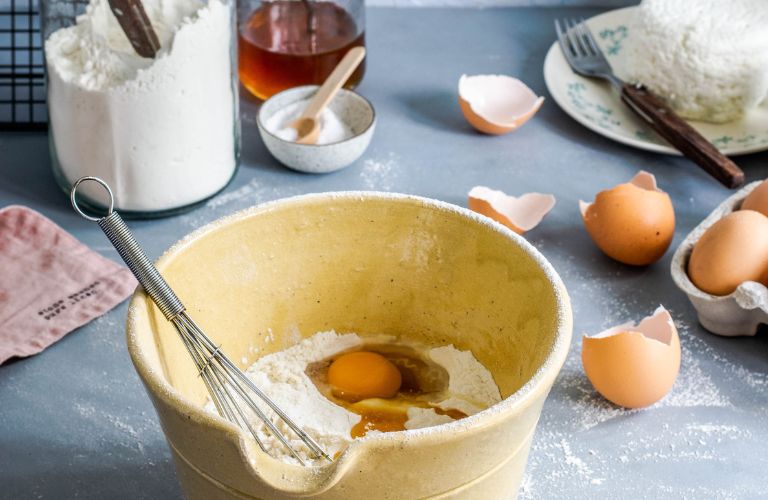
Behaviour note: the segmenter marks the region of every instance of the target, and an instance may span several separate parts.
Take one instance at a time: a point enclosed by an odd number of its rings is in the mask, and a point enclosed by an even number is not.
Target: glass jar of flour
[[[89,175],[103,178],[114,191],[116,208],[127,216],[146,217],[167,215],[189,208],[222,190],[235,174],[239,161],[240,137],[234,0],[141,0],[162,45],[154,59],[143,58],[135,52],[110,9],[108,0],[50,0],[42,3],[42,26],[47,72],[50,147],[54,174],[60,186],[68,192],[73,182],[82,176]],[[102,194],[96,189],[84,192],[93,206],[99,207]]]

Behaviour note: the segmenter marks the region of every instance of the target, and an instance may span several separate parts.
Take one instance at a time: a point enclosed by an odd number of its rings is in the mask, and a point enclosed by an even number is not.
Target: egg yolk
[[[328,381],[338,398],[353,402],[370,398],[393,398],[398,392],[402,383],[402,375],[396,366],[382,355],[372,352],[358,351],[341,355],[332,362],[328,370]]]
[[[354,438],[365,436],[369,431],[374,430],[381,432],[392,432],[405,430],[405,424],[408,418],[407,413],[401,412],[389,412],[384,411],[380,412],[360,413],[361,418],[360,422],[351,429],[351,437]]]

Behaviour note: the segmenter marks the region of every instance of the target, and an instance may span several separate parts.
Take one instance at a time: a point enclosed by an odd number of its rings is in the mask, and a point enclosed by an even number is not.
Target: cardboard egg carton
[[[676,250],[671,265],[671,274],[677,286],[686,293],[697,311],[699,320],[703,327],[713,333],[724,336],[754,336],[760,324],[768,324],[768,288],[762,284],[749,281],[742,283],[733,293],[723,296],[717,296],[706,293],[696,287],[690,280],[686,271],[689,259],[694,246],[705,231],[719,219],[732,212],[739,209],[745,197],[762,182],[757,181],[749,184],[725,200],[688,235]]]

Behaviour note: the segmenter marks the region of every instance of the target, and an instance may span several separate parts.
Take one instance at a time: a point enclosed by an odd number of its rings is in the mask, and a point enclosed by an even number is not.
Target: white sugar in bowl
[[[276,94],[263,103],[258,114],[257,123],[261,137],[270,153],[280,162],[291,169],[307,173],[328,173],[347,167],[361,157],[369,145],[375,129],[376,119],[374,108],[368,100],[353,91],[341,89],[328,106],[341,122],[350,129],[351,137],[324,144],[300,144],[283,138],[273,127],[270,119],[288,107],[295,106],[297,102],[309,100],[319,87],[313,85],[292,88]]]

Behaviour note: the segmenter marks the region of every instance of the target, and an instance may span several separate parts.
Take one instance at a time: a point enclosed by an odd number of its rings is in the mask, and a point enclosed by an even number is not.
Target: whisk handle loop
[[[154,265],[147,256],[120,215],[113,210],[114,203],[112,191],[104,181],[98,178],[89,176],[79,179],[74,185],[71,191],[71,201],[74,209],[84,218],[97,223],[146,292],[168,320],[172,320],[185,310],[185,307]],[[78,203],[76,193],[79,186],[86,181],[91,181],[100,184],[107,192],[109,199],[109,208],[105,217],[95,217],[84,212]]]

